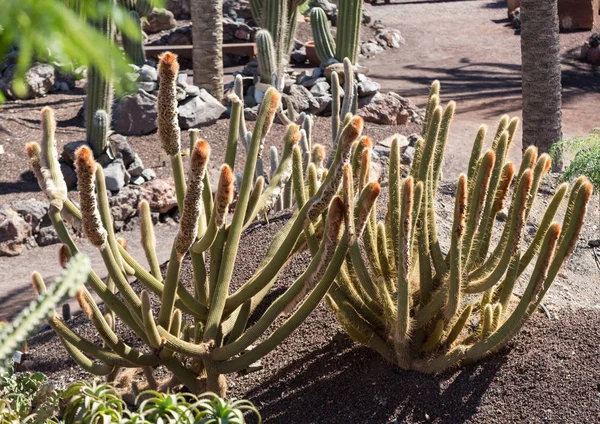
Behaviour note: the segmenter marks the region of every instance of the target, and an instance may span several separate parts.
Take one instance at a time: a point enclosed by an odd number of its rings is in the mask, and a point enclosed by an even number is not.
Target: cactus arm
[[[362,14],[362,0],[347,0],[339,3],[338,22],[338,32],[336,36],[337,43],[336,46],[336,57],[340,62],[347,57],[355,65],[358,52],[358,46],[360,38],[360,33]]]
[[[477,173],[477,165],[480,158],[486,136],[487,131],[487,127],[485,125],[481,125],[477,133],[473,146],[469,162],[467,175],[468,179],[468,186],[470,191],[474,183],[474,179]]]
[[[237,94],[233,94],[228,97],[232,104],[230,118],[226,154],[224,163],[227,164],[234,172],[235,159],[240,129],[242,127],[243,113],[243,93],[241,98]],[[243,89],[243,84],[240,84],[242,91]],[[245,132],[245,122],[243,125]],[[236,84],[237,82],[237,76],[236,78]],[[241,76],[239,76],[241,80]]]
[[[277,60],[275,48],[272,36],[268,30],[260,30],[256,35],[257,52],[259,71],[262,81],[270,81],[272,73],[277,71]]]
[[[444,335],[444,320],[440,319],[436,323],[435,327],[423,345],[421,349],[425,352],[430,352],[434,350],[438,346]]]
[[[354,69],[351,61],[346,56],[343,60],[344,68],[344,99],[342,103],[341,112],[342,116],[345,116],[351,112],[352,105],[354,96]]]
[[[424,125],[422,131],[422,135],[423,137],[427,135],[429,130],[430,121],[433,113],[439,104],[440,100],[440,81],[436,80],[431,84],[427,103],[425,109]]]
[[[340,129],[340,89],[339,78],[338,73],[334,71],[331,75],[332,108],[331,125],[332,123],[332,143],[334,143],[333,149],[337,148],[335,145]]]
[[[471,315],[473,307],[469,303],[465,308],[461,314],[452,327],[445,341],[444,342],[446,346],[450,347],[455,342],[462,331],[465,327]]]
[[[502,137],[504,132],[506,131],[509,124],[509,119],[508,115],[503,115],[500,119],[497,126],[497,130],[495,134],[494,138],[492,142],[492,150],[496,152],[498,149],[499,144],[500,140]],[[508,138],[507,136],[507,140],[508,142]]]
[[[156,241],[149,204],[146,200],[142,200],[139,205],[139,212],[141,224],[140,228],[141,236],[141,243],[147,260],[150,267],[150,271],[152,276],[160,282],[162,279],[161,272],[156,253]]]
[[[467,177],[462,173],[458,182],[455,203],[453,227],[450,251],[450,271],[448,289],[448,295],[444,311],[444,317],[448,323],[457,313],[461,303],[463,281],[461,245],[465,222],[466,199],[467,191]]]
[[[411,327],[410,312],[410,304],[411,304],[409,279],[411,238],[410,235],[413,224],[412,220],[412,216],[414,197],[414,180],[410,177],[402,182],[401,199],[398,205],[400,216],[398,221],[397,250],[396,256],[397,264],[397,311],[395,331],[394,334],[398,345],[402,345],[406,343],[410,334]]]
[[[251,309],[252,303],[251,301],[246,301],[241,307],[240,312],[232,328],[228,338],[227,345],[231,344],[237,341],[242,335],[246,327]]]
[[[136,27],[136,31],[138,35],[139,39],[133,39],[125,34],[122,34],[122,42],[124,51],[132,63],[138,66],[142,66],[146,60],[143,45],[143,37],[140,22],[140,14],[136,11],[133,10],[128,13],[131,19]]]
[[[251,223],[256,216],[257,212],[257,206],[258,204],[264,189],[265,180],[263,176],[259,176],[256,180],[250,195],[248,206],[244,220],[244,230]]]
[[[262,143],[263,132],[269,128],[279,105],[280,96],[275,89],[270,88],[265,96],[254,131],[251,145],[247,157],[242,185],[227,239],[227,243],[224,250],[218,279],[214,293],[211,293],[211,306],[209,310],[204,337],[205,341],[216,339],[219,324],[221,320],[226,301],[234,263],[238,248],[245,215],[252,186],[252,178],[254,174],[256,163],[253,158],[257,157]]]
[[[336,46],[328,26],[328,21],[325,12],[320,7],[314,7],[311,9],[310,22],[316,51],[320,61],[323,62],[335,57]]]
[[[88,358],[76,347],[71,343],[59,336],[59,339],[71,357],[77,364],[79,366],[87,372],[93,375],[100,376],[105,376],[110,374],[114,370],[114,366],[103,363],[98,364]]]
[[[517,250],[511,259],[508,269],[507,273],[503,281],[500,285],[498,289],[500,294],[499,301],[503,311],[507,311],[509,304],[513,291],[514,286],[519,276],[518,272],[520,264],[520,252]]]

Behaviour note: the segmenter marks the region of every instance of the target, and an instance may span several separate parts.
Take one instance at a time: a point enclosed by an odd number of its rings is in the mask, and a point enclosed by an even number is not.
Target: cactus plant
[[[472,362],[497,351],[515,335],[539,305],[563,264],[575,249],[593,187],[586,177],[579,177],[571,188],[562,225],[552,221],[568,190],[566,183],[559,187],[549,205],[529,246],[525,246],[523,232],[542,178],[550,170],[551,158],[544,153],[538,157],[536,148],[528,147],[518,173],[507,159],[507,153],[518,125],[518,119],[502,118],[489,150],[481,154],[486,128],[480,129],[473,150],[468,173],[460,176],[457,184],[449,251],[443,252],[436,228],[435,199],[446,142],[455,107],[454,101],[442,108],[439,104],[439,83],[435,82],[432,87],[423,137],[417,141],[415,158],[410,175],[402,180],[398,139],[393,141],[390,155],[389,194],[385,219],[377,222],[374,207],[366,226],[362,248],[357,244],[350,248],[343,266],[327,297],[341,325],[354,340],[377,351],[387,360],[402,368],[435,373],[460,364]],[[367,182],[371,141],[364,138],[355,145],[352,159],[355,187],[359,189]],[[510,198],[508,217],[496,245],[490,250],[495,217]],[[515,284],[531,263],[533,267],[523,295],[519,300],[512,295]],[[515,186],[511,196],[509,190],[514,179]]]
[[[333,37],[327,25],[327,18],[324,11],[318,7],[311,8],[311,24],[315,46],[320,60],[325,61],[334,58],[341,62],[345,58],[349,58],[352,64],[356,64],[360,39],[360,29],[361,25],[363,0],[340,0],[339,6],[336,37],[334,42]]]
[[[138,66],[142,66],[146,60],[143,45],[143,36],[141,26],[141,18],[148,16],[152,12],[153,8],[152,2],[149,0],[118,0],[120,5],[129,11],[129,15],[136,28],[136,37],[132,38],[126,34],[122,34],[122,40],[123,48],[127,56],[132,63]]]
[[[81,211],[65,198],[60,205],[82,220],[85,236],[100,252],[113,283],[119,291],[118,297],[92,270],[87,276],[89,285],[104,302],[113,315],[105,315],[85,287],[76,297],[104,341],[102,347],[79,335],[57,316],[52,317],[49,322],[74,360],[88,372],[114,380],[122,368],[143,368],[150,387],[155,384],[151,368],[161,364],[173,373],[174,379],[195,393],[207,390],[223,395],[226,389],[225,374],[242,370],[272,350],[302,323],[328,291],[350,247],[355,244],[366,217],[379,192],[378,183],[365,185],[355,208],[348,179],[342,177],[350,172],[347,163],[352,145],[362,134],[362,118],[352,117],[340,132],[337,151],[332,165],[318,188],[313,183],[311,191],[298,197],[298,211],[275,237],[260,267],[250,279],[230,294],[229,289],[242,232],[262,211],[271,207],[284,175],[290,173],[301,130],[295,123],[288,126],[279,166],[266,188],[261,177],[253,184],[256,163],[280,103],[280,95],[273,87],[267,91],[251,138],[236,205],[231,220],[227,212],[232,199],[236,148],[240,119],[231,121],[230,135],[216,193],[212,196],[206,173],[210,152],[208,142],[198,139],[198,131],[190,132],[193,147],[190,159],[189,178],[185,181],[180,148],[180,133],[173,104],[178,67],[175,55],[167,53],[160,58],[159,71],[161,82],[158,98],[158,133],[164,149],[171,157],[177,195],[181,212],[181,220],[164,280],[157,268],[154,237],[148,209],[142,202],[142,243],[152,268],[150,273],[133,258],[107,229],[111,222],[101,170],[93,160],[90,150],[84,146],[76,152],[76,165],[79,181]],[[304,273],[274,301],[254,324],[247,329],[248,318],[269,291],[281,271],[302,245],[303,237],[319,233],[321,238],[315,245],[315,256]],[[77,246],[65,227],[58,207],[51,206],[50,217],[63,244],[62,257],[76,254]],[[181,263],[187,253],[191,256],[194,278],[194,289],[191,293],[180,281]],[[117,322],[126,326],[147,346],[143,350],[132,347],[113,330]],[[292,312],[288,319],[263,341],[256,342],[283,311]],[[45,165],[36,154],[40,149],[33,144],[28,147],[34,172]],[[140,292],[134,291],[128,280],[131,272],[145,288]],[[158,315],[151,308],[151,294],[161,299]],[[210,264],[205,263],[205,252],[210,252]],[[40,185],[50,197],[43,178]]]

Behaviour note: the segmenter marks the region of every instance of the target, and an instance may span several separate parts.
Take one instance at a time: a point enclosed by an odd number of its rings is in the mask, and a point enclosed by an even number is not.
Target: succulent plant
[[[176,56],[167,52],[159,60],[158,133],[164,150],[170,155],[181,219],[164,279],[160,273],[154,247],[156,242],[147,205],[141,204],[142,242],[150,267],[150,273],[130,255],[110,230],[111,222],[103,176],[87,146],[76,151],[81,210],[66,198],[50,209],[49,215],[62,242],[61,256],[64,260],[78,251],[75,242],[66,229],[58,206],[81,219],[85,236],[100,252],[118,295],[91,270],[87,275],[89,287],[104,301],[104,313],[85,287],[78,292],[77,299],[105,343],[99,345],[78,334],[56,315],[48,321],[74,360],[89,373],[115,379],[122,368],[139,368],[144,371],[150,388],[157,385],[151,373],[154,366],[163,365],[172,372],[174,380],[196,393],[208,390],[223,396],[226,389],[225,374],[242,370],[275,348],[300,325],[329,290],[349,248],[356,242],[365,219],[379,192],[378,183],[367,184],[360,192],[355,208],[349,179],[342,177],[350,172],[347,162],[352,144],[362,135],[361,117],[348,117],[340,133],[334,160],[318,184],[312,183],[306,193],[297,193],[298,211],[274,238],[260,267],[250,279],[230,294],[230,284],[243,230],[265,211],[273,207],[283,176],[293,172],[294,156],[302,162],[301,148],[297,146],[302,136],[300,127],[295,124],[288,125],[279,165],[267,186],[260,177],[253,183],[257,158],[261,156],[265,140],[280,105],[280,94],[272,87],[266,93],[247,149],[247,157],[232,219],[228,213],[234,190],[235,151],[239,133],[239,109],[233,112],[225,158],[216,192],[213,196],[206,171],[210,154],[210,144],[198,138],[198,131],[190,131],[192,145],[189,172],[186,182],[181,150],[180,130],[177,124],[175,81],[178,71]],[[300,277],[274,301],[254,324],[247,329],[248,318],[269,291],[293,255],[302,250],[304,237],[317,233],[321,240],[309,244],[317,249],[314,258]],[[194,289],[191,293],[180,281],[182,260],[189,254],[194,272]],[[113,330],[118,321],[147,346],[142,349],[133,348]],[[267,339],[256,342],[284,310],[292,313]],[[34,171],[42,166],[35,153],[41,149],[33,143],[28,147]],[[134,291],[128,279],[132,275],[145,287],[141,292]],[[151,307],[151,293],[161,301],[158,316]],[[241,101],[232,94],[234,108],[241,108]],[[205,263],[205,253],[210,251],[210,264]],[[39,281],[39,292],[44,293],[43,281]],[[42,177],[40,187],[46,187]]]
[[[552,221],[569,189],[566,183],[559,186],[546,211],[530,244],[525,246],[523,232],[542,178],[550,170],[551,158],[545,154],[538,156],[536,148],[528,147],[518,173],[507,159],[507,153],[518,125],[518,118],[502,117],[489,150],[482,154],[486,128],[479,129],[467,173],[460,176],[457,184],[449,251],[444,253],[439,241],[434,207],[445,147],[455,107],[454,101],[440,107],[439,85],[437,81],[432,85],[423,135],[417,142],[415,158],[410,175],[402,179],[399,142],[393,141],[390,155],[389,194],[385,219],[377,222],[375,207],[371,211],[361,244],[350,246],[345,263],[328,294],[327,299],[342,326],[354,340],[377,351],[386,359],[402,368],[435,373],[462,363],[473,362],[500,349],[516,334],[539,305],[561,267],[575,249],[593,187],[586,177],[579,177],[570,189],[566,213],[562,225]],[[367,182],[371,144],[370,139],[364,138],[354,146],[352,159],[355,187],[359,189]],[[513,296],[514,286],[531,263],[533,267],[525,291],[519,300]],[[494,221],[506,202],[509,207],[508,216],[499,237],[493,237]],[[514,179],[515,185],[510,195],[510,187]],[[492,240],[498,240],[492,249]]]
[[[323,62],[334,58],[341,62],[344,58],[348,58],[352,64],[356,64],[360,39],[363,0],[340,0],[339,6],[336,36],[334,40],[328,27],[326,14],[321,8],[317,7],[312,8],[310,17],[315,47],[320,60]]]

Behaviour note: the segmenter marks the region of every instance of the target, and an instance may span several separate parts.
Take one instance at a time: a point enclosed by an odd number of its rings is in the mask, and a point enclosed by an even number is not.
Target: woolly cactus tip
[[[340,196],[336,195],[331,201],[327,215],[327,225],[326,238],[331,242],[335,242],[339,239],[344,219],[345,212],[346,206]]]
[[[315,144],[313,147],[312,153],[312,157],[315,163],[320,164],[325,160],[325,149],[323,145],[319,144]]]
[[[58,252],[59,262],[60,265],[63,269],[66,268],[68,263],[71,258],[71,255],[68,247],[66,244],[62,244],[59,248]]]
[[[365,149],[371,149],[373,145],[373,142],[371,138],[367,136],[360,137],[358,149],[362,150],[361,151]]]
[[[234,188],[234,176],[232,170],[228,165],[224,164],[221,169],[217,190],[215,197],[215,203],[216,211],[215,222],[218,227],[222,227],[229,206],[233,200]]]
[[[116,240],[119,245],[124,249],[126,250],[127,248],[127,241],[126,239],[122,237],[118,237]]]
[[[175,76],[179,71],[179,64],[177,58],[179,57],[175,54],[170,52],[165,52],[159,56],[158,70],[161,75],[171,75]]]
[[[263,115],[265,119],[262,130],[261,137],[263,140],[270,130],[272,124],[277,111],[278,111],[281,99],[281,95],[274,87],[270,87],[266,92],[261,107],[261,111],[263,107],[266,108],[264,115],[261,113],[259,117]]]
[[[438,80],[434,80],[431,85],[430,88],[430,93],[433,94],[439,94],[440,90],[440,81]]]
[[[44,106],[41,111],[41,116],[42,128],[44,135],[54,134],[56,128],[56,124],[54,116],[54,110],[48,106]]]
[[[34,271],[31,278],[32,282],[32,286],[35,294],[38,296],[46,291],[45,285],[43,285],[43,280],[40,274],[36,271]]]
[[[355,210],[356,222],[355,227],[357,236],[360,236],[367,222],[371,209],[373,206],[381,191],[381,185],[377,182],[372,182],[367,184],[361,193],[359,199],[356,203],[356,212]]]
[[[81,309],[88,318],[89,320],[92,316],[92,309],[85,297],[85,294],[83,289],[79,289],[76,294],[76,298]]]
[[[552,163],[551,157],[548,154],[544,153],[539,157],[538,162],[540,162],[543,167],[541,170],[542,174],[543,175],[547,174],[550,169],[551,169]]]
[[[302,136],[302,134],[300,130],[300,126],[295,124],[289,124],[285,139],[289,142],[291,146],[293,146],[297,144],[300,140]]]
[[[95,171],[96,163],[94,160],[92,150],[87,146],[81,146],[76,150],[75,155],[75,162],[76,168],[80,168],[88,170],[92,175]]]
[[[363,129],[364,122],[362,118],[358,116],[354,116],[349,123],[344,129],[341,135],[340,144],[344,150],[350,148],[356,139],[357,140],[360,136]]]
[[[194,145],[194,149],[191,156],[191,168],[197,168],[204,169],[206,166],[211,152],[211,148],[208,142],[204,140],[200,140]]]
[[[27,143],[25,147],[26,151],[27,154],[30,159],[30,160],[37,159],[39,163],[39,155],[41,151],[41,149],[38,143],[34,142],[29,142],[31,143]]]

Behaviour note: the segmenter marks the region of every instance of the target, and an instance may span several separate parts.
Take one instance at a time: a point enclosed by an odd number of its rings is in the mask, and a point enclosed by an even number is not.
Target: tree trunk
[[[190,4],[192,24],[193,46],[193,56],[194,84],[205,89],[219,101],[223,100],[223,77],[222,54],[223,31],[222,30],[222,0],[191,0]]]
[[[561,116],[561,75],[559,26],[557,8],[557,0],[521,0],[521,7],[522,96],[523,100],[523,150],[532,145],[537,146],[540,152],[548,152],[553,144],[562,138]]]

